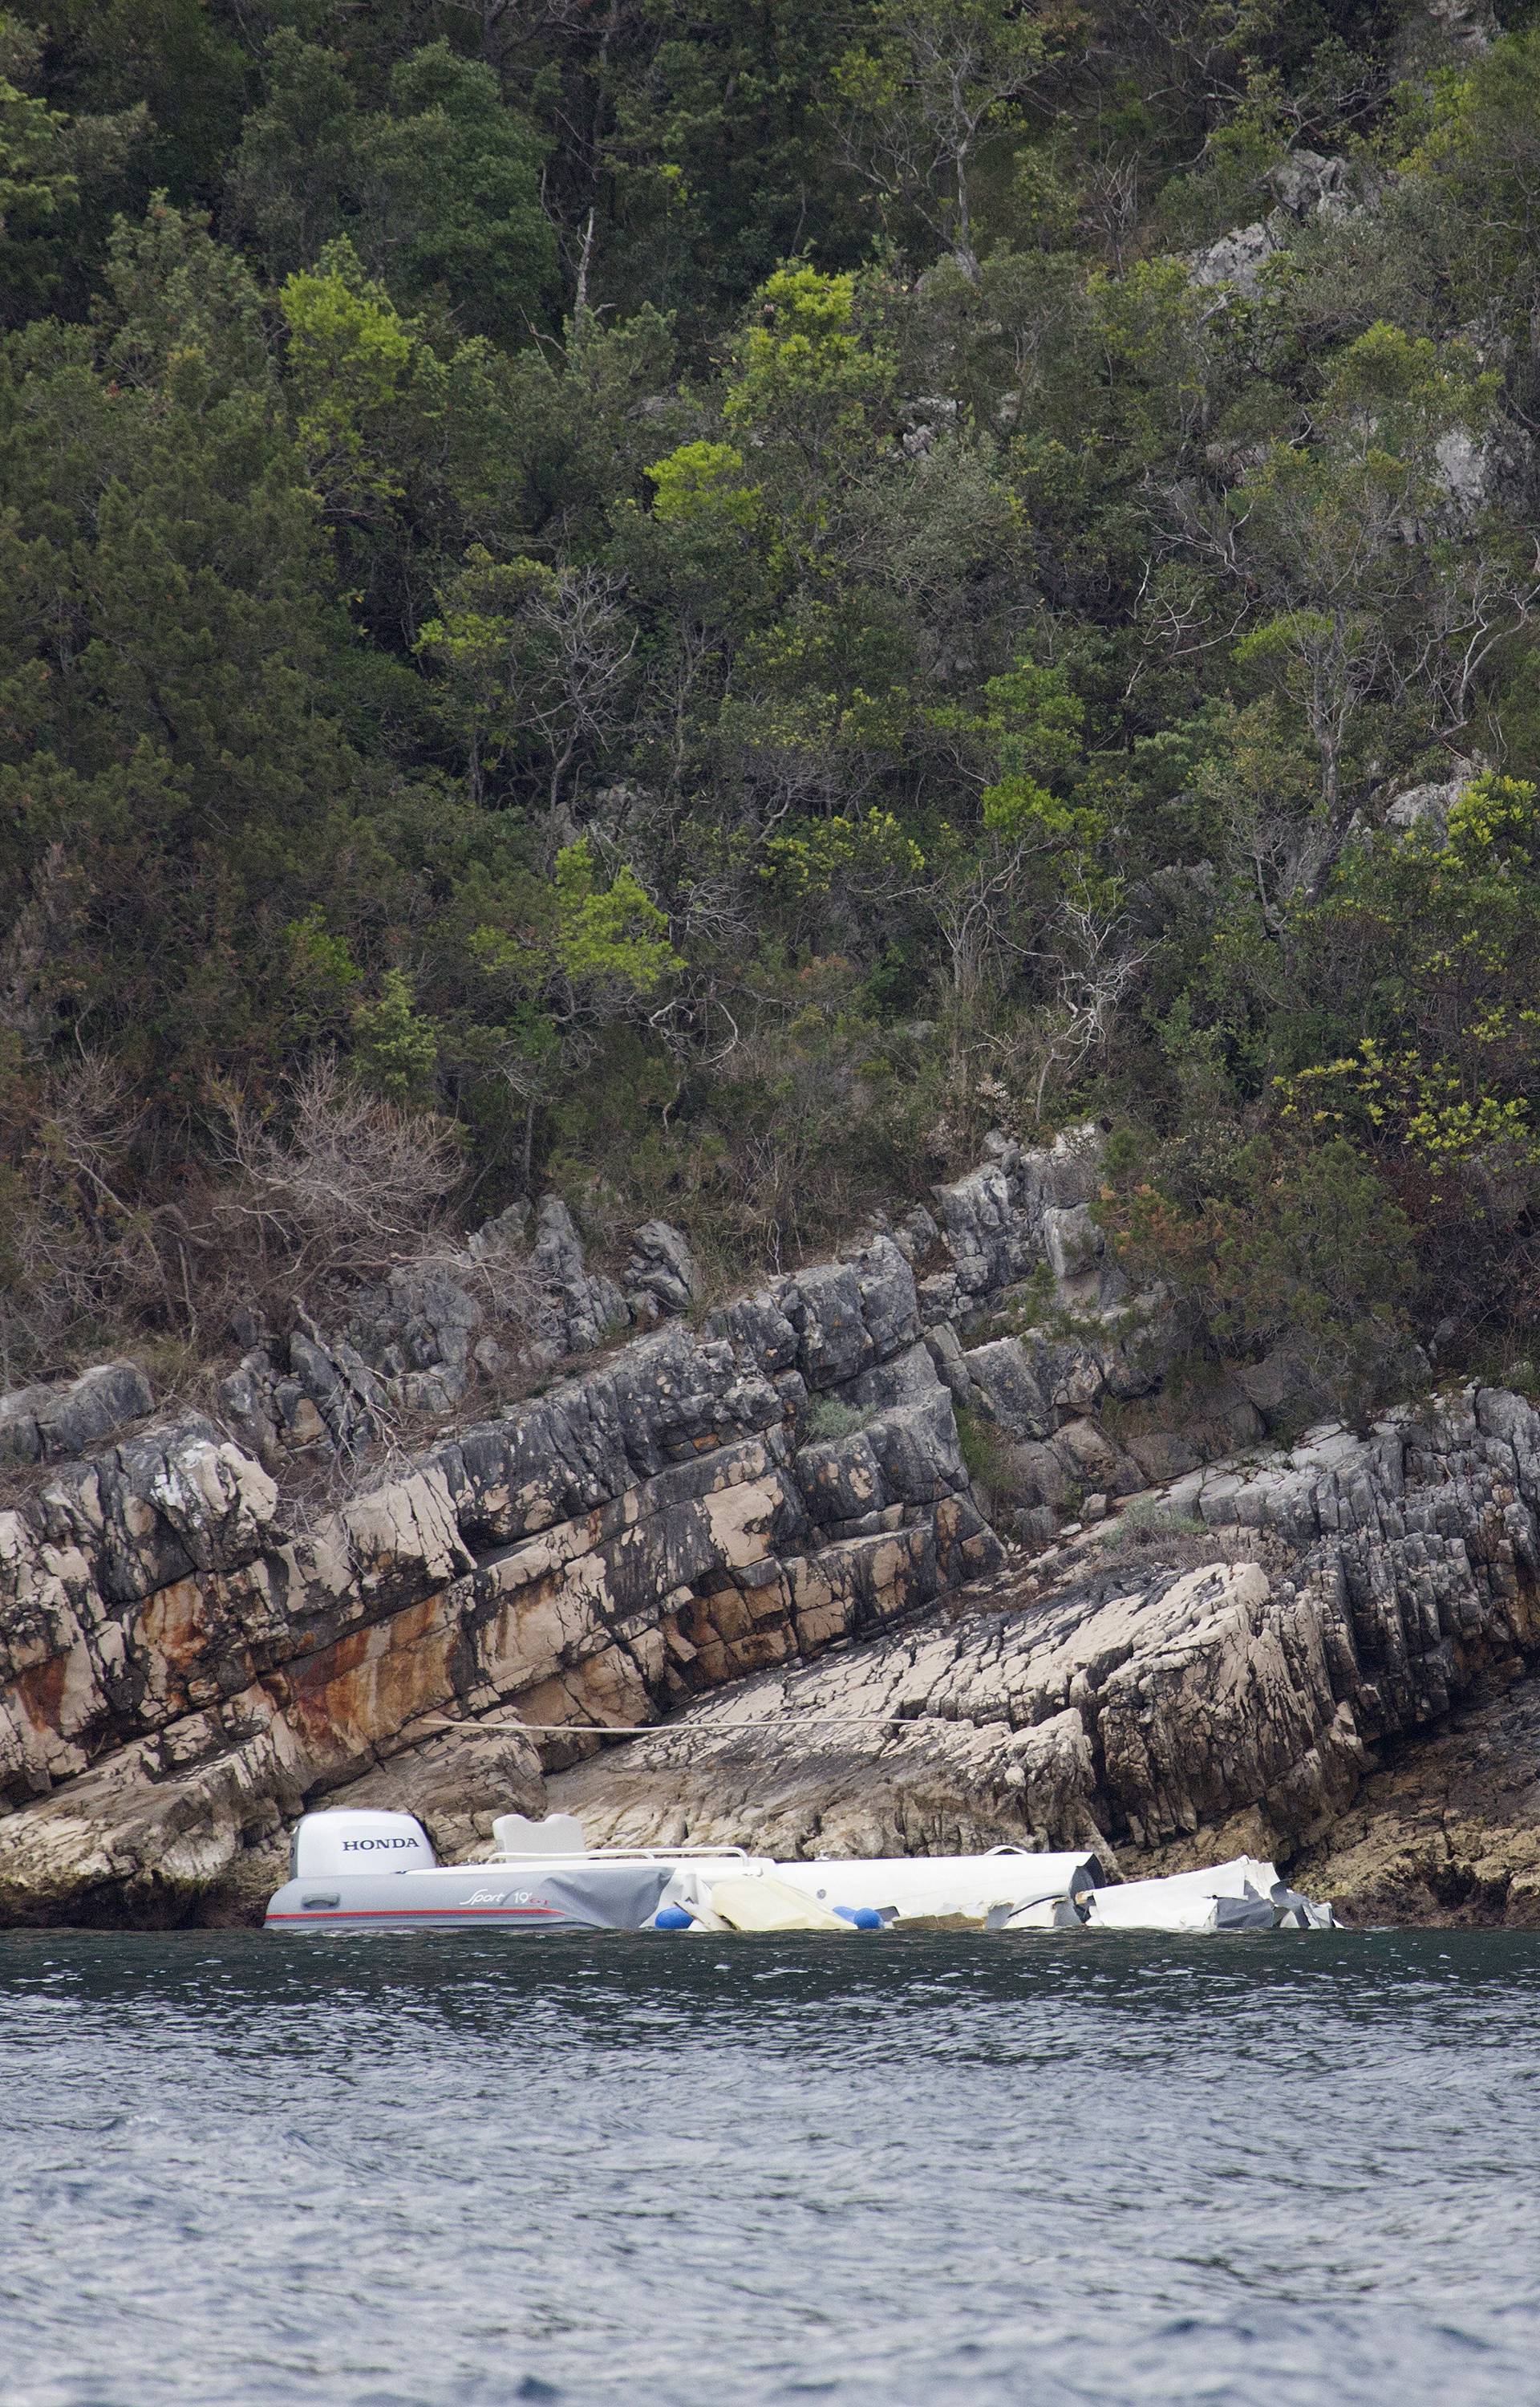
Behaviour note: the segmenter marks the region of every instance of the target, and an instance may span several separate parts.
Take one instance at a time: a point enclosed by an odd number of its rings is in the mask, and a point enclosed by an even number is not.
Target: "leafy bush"
[[[1118,1257],[1137,1284],[1165,1280],[1216,1353],[1231,1358],[1254,1357],[1283,1340],[1326,1381],[1345,1389],[1392,1356],[1414,1275],[1410,1225],[1381,1175],[1350,1143],[1339,1137],[1316,1146],[1222,1121],[1153,1149],[1102,1208]]]

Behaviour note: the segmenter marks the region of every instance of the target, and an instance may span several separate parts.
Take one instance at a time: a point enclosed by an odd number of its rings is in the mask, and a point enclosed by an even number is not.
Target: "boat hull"
[[[673,1871],[669,1863],[600,1863],[586,1859],[563,1868],[550,1863],[515,1867],[484,1864],[399,1872],[345,1873],[290,1881],[272,1897],[266,1909],[265,1927],[279,1931],[496,1930],[526,1934],[577,1929],[638,1930],[655,1915]]]

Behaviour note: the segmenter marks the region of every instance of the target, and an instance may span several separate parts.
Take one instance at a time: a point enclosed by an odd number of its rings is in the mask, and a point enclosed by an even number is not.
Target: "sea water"
[[[1171,2401],[1327,2407],[1540,2401],[1540,1936],[1511,1933],[1312,1934],[1191,1940],[1118,1935],[272,1937],[246,1933],[0,1933],[0,2391],[5,2407],[492,2406],[517,2400],[707,2407],[796,2400],[852,2407]]]

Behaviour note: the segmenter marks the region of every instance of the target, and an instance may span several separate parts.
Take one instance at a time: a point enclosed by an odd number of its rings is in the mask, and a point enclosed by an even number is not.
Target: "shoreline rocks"
[[[1216,1371],[1201,1399],[1166,1393],[1181,1332],[1162,1296],[1131,1297],[1096,1241],[1096,1135],[1080,1131],[1034,1154],[998,1138],[982,1168],[827,1261],[686,1319],[671,1310],[696,1274],[664,1232],[640,1232],[627,1282],[659,1325],[532,1396],[369,1475],[346,1470],[382,1372],[307,1323],[290,1343],[288,1372],[344,1495],[326,1510],[307,1504],[273,1431],[271,1381],[247,1418],[183,1413],[30,1474],[31,1490],[0,1518],[0,1921],[240,1919],[276,1885],[297,1815],[329,1798],[422,1805],[443,1854],[473,1853],[500,1807],[565,1791],[625,1836],[743,1835],[775,1846],[959,1847],[1039,1838],[1157,1859],[1246,1823],[1234,1844],[1265,1856],[1321,1846],[1411,1734],[1513,1684],[1536,1653],[1540,1419],[1522,1399],[1482,1389],[1387,1417],[1363,1437],[1324,1425],[1287,1455],[1241,1455],[1301,1393],[1290,1358]],[[1008,1557],[964,1451],[983,1429],[1010,1455],[1030,1560]],[[795,1716],[768,1738],[728,1727],[786,1682]],[[657,1720],[660,1735],[599,1755],[595,1728]],[[543,1218],[581,1303],[568,1226]],[[147,1391],[96,1376],[115,1413]],[[1519,1840],[1512,1910],[1528,1913]]]
[[[311,1520],[287,1502],[259,1459],[195,1414],[62,1470],[35,1499],[0,1517],[0,1918],[177,1918],[229,1910],[242,1867],[312,1802],[426,1738],[432,1716],[515,1708],[523,1720],[577,1725],[655,1716],[702,1688],[884,1625],[1000,1563],[1000,1545],[972,1500],[950,1397],[920,1343],[912,1275],[896,1246],[880,1237],[846,1260],[729,1306],[698,1335],[673,1320],[600,1365],[426,1451],[399,1474]],[[808,1436],[811,1400],[844,1394],[859,1429],[831,1443]],[[577,1735],[542,1748],[545,1760],[566,1760],[593,1742]]]
[[[884,1853],[1023,1844],[1091,1847],[1132,1872],[1176,1869],[1243,1847],[1294,1866],[1312,1890],[1425,1919],[1463,1900],[1470,1915],[1540,1926],[1540,1779],[1519,1742],[1540,1712],[1522,1675],[1540,1655],[1540,1416],[1517,1396],[1477,1389],[1381,1421],[1365,1440],[1325,1427],[1289,1455],[1217,1469],[1173,1485],[1161,1502],[1175,1560],[1164,1561],[1158,1523],[1121,1542],[1116,1520],[1040,1560],[1033,1575],[775,1679],[764,1678],[702,1702],[650,1737],[590,1761],[550,1784],[553,1805],[581,1814],[596,1840],[737,1843],[771,1853]],[[1465,1801],[1463,1837],[1426,1830],[1398,1844],[1382,1816],[1427,1792],[1434,1773],[1403,1745],[1469,1699],[1486,1733],[1485,1772],[1464,1770],[1452,1734],[1437,1741],[1445,1785]],[[1502,1832],[1478,1849],[1480,1799],[1505,1797]]]

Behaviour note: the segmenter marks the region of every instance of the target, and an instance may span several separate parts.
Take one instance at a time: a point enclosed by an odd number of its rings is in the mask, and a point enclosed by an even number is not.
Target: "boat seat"
[[[581,1855],[586,1852],[583,1825],[577,1816],[560,1813],[537,1821],[517,1813],[494,1818],[492,1828],[498,1853],[507,1856],[537,1858]]]

